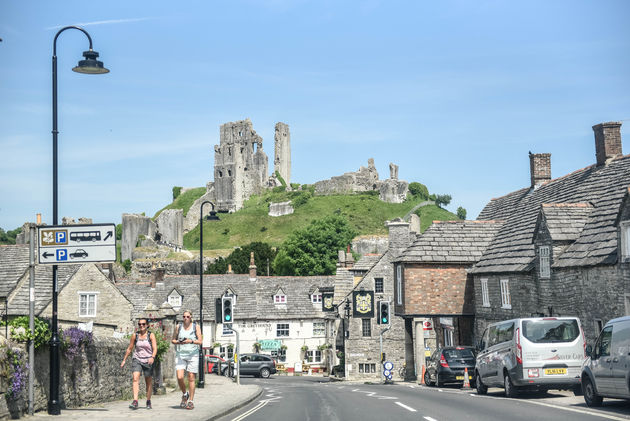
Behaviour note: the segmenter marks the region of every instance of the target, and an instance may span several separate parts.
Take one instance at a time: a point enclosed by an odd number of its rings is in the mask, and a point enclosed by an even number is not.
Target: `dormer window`
[[[168,303],[174,308],[178,308],[182,306],[182,296],[177,290],[173,290],[169,295],[167,299]]]
[[[311,296],[311,300],[313,304],[321,304],[322,300],[322,294],[319,292],[314,292]]]
[[[286,295],[280,292],[275,295],[274,296],[274,303],[277,304],[285,304],[287,303],[287,299]]]
[[[550,246],[539,246],[539,274],[540,278],[550,278]]]

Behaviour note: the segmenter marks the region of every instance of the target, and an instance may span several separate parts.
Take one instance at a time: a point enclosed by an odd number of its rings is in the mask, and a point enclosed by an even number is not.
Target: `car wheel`
[[[477,394],[482,395],[486,395],[488,390],[487,386],[483,384],[478,372],[477,374],[476,372],[475,385],[477,393]]]
[[[506,397],[511,398],[515,398],[518,394],[518,392],[516,388],[513,384],[510,377],[509,378],[509,374],[505,373],[504,378],[504,383],[505,393]]]
[[[432,382],[431,381],[431,377],[429,372],[427,371],[425,371],[424,378],[425,385],[429,386],[433,386],[436,385]]]
[[[583,394],[582,390],[582,386],[579,384],[573,387],[573,392],[575,396],[582,396]]]
[[[229,368],[225,368],[222,372],[222,375],[226,377],[230,377],[229,374]]]
[[[267,368],[265,367],[260,370],[260,376],[263,378],[269,378],[270,376],[270,370]]]
[[[584,377],[582,384],[582,388],[585,401],[588,407],[598,407],[602,405],[603,398],[596,393],[594,385],[589,377]]]
[[[436,382],[435,382],[437,387],[442,387],[444,386],[444,382],[440,379],[439,372],[436,372]]]

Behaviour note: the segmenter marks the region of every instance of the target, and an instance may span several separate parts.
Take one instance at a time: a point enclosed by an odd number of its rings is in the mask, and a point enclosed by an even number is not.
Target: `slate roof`
[[[473,264],[479,259],[503,223],[503,221],[436,221],[421,235],[394,261],[399,262],[418,263],[422,262],[441,263],[464,263]]]
[[[355,271],[369,271],[381,258],[383,254],[365,254],[348,270]]]
[[[588,220],[593,208],[590,203],[555,203],[550,204],[544,203],[539,214],[536,230],[538,230],[543,218],[553,241],[575,241],[580,235],[584,227]]]
[[[590,203],[593,207],[586,223],[579,236],[554,263],[554,267],[563,267],[609,265],[617,262],[617,234],[615,223],[622,199],[630,183],[630,154],[613,160],[602,166],[593,165],[549,182],[535,189],[529,189],[525,195],[521,190],[490,202],[480,214],[480,219],[502,215],[507,216],[506,221],[471,272],[478,273],[518,272],[530,270],[534,254],[533,235],[541,204],[560,203]]]
[[[0,296],[9,296],[8,309],[8,315],[26,315],[29,311],[29,281],[28,277],[29,245],[8,245],[0,247]],[[35,265],[35,314],[39,315],[52,299],[52,266],[44,265]],[[67,282],[79,269],[82,265],[59,265],[57,274],[59,291],[63,288]]]
[[[203,286],[204,308],[204,321],[215,321],[215,300],[223,295],[229,287],[238,297],[234,307],[235,319],[288,319],[318,317],[324,317],[320,306],[313,305],[310,296],[311,292],[320,287],[334,287],[334,276],[284,277],[280,276],[258,277],[251,281],[248,274],[226,274],[224,275],[204,275]],[[117,285],[120,290],[134,305],[133,318],[144,314],[144,308],[150,303],[159,308],[174,288],[184,295],[180,313],[185,309],[191,309],[194,317],[198,317],[199,307],[199,275],[186,275],[170,276],[166,275],[163,284],[151,290],[149,282],[130,282]],[[275,305],[272,297],[280,287],[287,296],[287,305]]]

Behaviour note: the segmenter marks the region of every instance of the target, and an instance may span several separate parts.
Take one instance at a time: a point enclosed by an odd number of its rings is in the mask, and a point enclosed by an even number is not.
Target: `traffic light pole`
[[[381,364],[384,368],[383,348],[383,334],[389,330],[391,329],[391,325],[384,329],[380,332],[380,354]],[[382,370],[383,382],[384,384],[386,381],[386,380],[385,376]]]

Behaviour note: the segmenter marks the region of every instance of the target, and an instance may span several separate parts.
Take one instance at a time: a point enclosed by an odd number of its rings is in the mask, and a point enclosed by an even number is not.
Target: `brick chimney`
[[[232,274],[235,272],[232,269],[232,268],[231,264],[228,264],[228,269],[227,274]]]
[[[536,187],[546,183],[551,180],[551,153],[540,153],[534,154],[529,151],[530,165],[531,187]]]
[[[350,249],[350,245],[348,245],[345,257],[345,267],[348,268],[352,268],[354,265],[354,258],[352,253]]]
[[[151,284],[151,288],[155,290],[157,283],[163,283],[164,281],[164,277],[166,269],[161,266],[163,265],[159,264],[157,268],[154,263],[152,266],[151,274],[152,272]]]
[[[595,135],[595,142],[597,166],[605,165],[606,161],[616,156],[622,155],[622,145],[620,128],[622,124],[621,122],[604,122],[596,125],[592,127]]]
[[[257,268],[255,264],[254,257],[254,252],[252,251],[250,256],[249,275],[249,279],[251,280],[255,280],[257,276]]]

